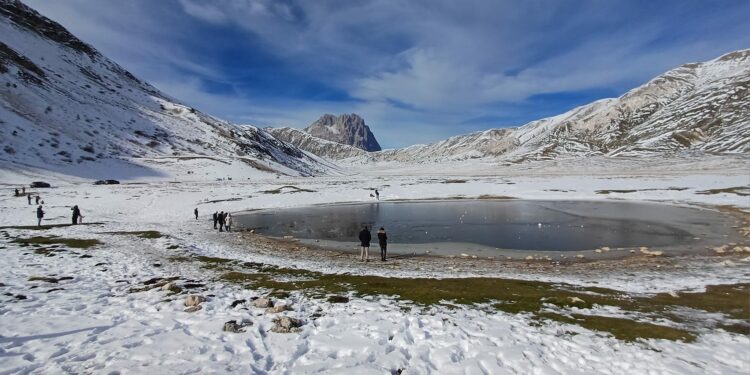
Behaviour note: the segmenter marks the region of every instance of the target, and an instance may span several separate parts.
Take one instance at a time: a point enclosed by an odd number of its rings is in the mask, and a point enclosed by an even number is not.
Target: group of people
[[[371,233],[369,228],[366,224],[362,230],[359,234],[359,238],[361,246],[361,261],[369,262],[369,251],[370,243],[372,239]],[[387,255],[387,235],[383,226],[377,232],[378,241],[380,247],[381,261],[386,261]]]
[[[22,186],[20,189],[16,188],[14,196],[18,197],[20,196],[27,195],[28,205],[32,205],[32,193],[26,194],[25,187],[26,186]],[[35,204],[39,205],[40,204],[44,204],[44,203],[41,199],[40,195],[37,194],[34,198],[35,200]]]
[[[226,231],[231,233],[232,221],[233,221],[231,213],[225,212],[224,211],[218,212],[215,211],[213,214],[213,223],[214,229],[217,229],[217,225],[220,232]],[[197,207],[194,212],[197,220],[198,218],[198,212]]]

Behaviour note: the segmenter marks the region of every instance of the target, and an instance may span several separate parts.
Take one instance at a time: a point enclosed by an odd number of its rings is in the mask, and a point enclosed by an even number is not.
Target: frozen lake
[[[364,225],[371,227],[373,239],[378,228],[385,227],[389,240],[389,250],[406,250],[405,246],[413,248],[437,250],[436,253],[454,253],[467,249],[493,249],[547,251],[572,251],[589,250],[605,246],[612,248],[655,247],[666,249],[694,250],[725,242],[732,234],[733,219],[716,211],[662,204],[604,201],[476,200],[454,200],[450,201],[418,201],[342,204],[257,211],[235,215],[236,226],[245,229],[255,229],[257,233],[273,237],[291,236],[303,240],[315,240],[328,246],[351,249],[358,244],[358,234]],[[373,240],[373,247],[377,247],[377,240]]]

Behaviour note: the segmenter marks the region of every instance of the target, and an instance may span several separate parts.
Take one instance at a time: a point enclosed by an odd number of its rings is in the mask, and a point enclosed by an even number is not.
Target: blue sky
[[[451,1],[429,0],[396,1],[196,0],[61,0],[24,0],[138,76],[176,98],[213,115],[248,125],[305,127],[324,113],[357,113],[363,116],[383,147],[399,147],[417,143],[428,143],[454,135],[495,127],[518,126],[535,119],[555,115],[600,98],[615,97],[680,64],[711,59],[732,50],[750,48],[750,1],[637,1],[565,1]]]

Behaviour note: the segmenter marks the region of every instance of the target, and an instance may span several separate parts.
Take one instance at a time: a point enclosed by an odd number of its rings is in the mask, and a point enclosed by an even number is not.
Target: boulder
[[[244,320],[238,323],[235,319],[224,323],[223,330],[225,332],[240,333],[245,332],[245,327],[252,325],[252,321]]]
[[[274,321],[274,326],[271,330],[272,332],[281,333],[289,333],[302,331],[300,327],[304,324],[300,319],[290,317],[284,316],[283,317],[275,318]]]
[[[284,304],[278,304],[278,305],[271,307],[266,310],[266,313],[272,314],[275,313],[280,313],[286,311],[291,310],[291,306]]]
[[[195,306],[199,306],[201,303],[206,301],[206,298],[200,295],[189,295],[186,299],[184,303],[185,306],[190,307]]]
[[[246,302],[246,300],[244,299],[240,299],[233,301],[231,305],[231,308],[235,308],[236,306],[245,304]]]
[[[257,308],[269,308],[274,306],[273,302],[270,299],[266,298],[259,298],[253,301],[253,306]]]

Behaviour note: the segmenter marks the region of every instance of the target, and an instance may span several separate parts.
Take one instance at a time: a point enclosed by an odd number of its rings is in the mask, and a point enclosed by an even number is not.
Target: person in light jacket
[[[231,231],[232,221],[233,221],[232,217],[230,213],[226,213],[225,224],[226,225],[224,225],[227,232],[229,232]]]
[[[382,226],[378,231],[377,235],[379,242],[381,253],[381,261],[386,261],[387,241],[387,235],[385,230]]]
[[[359,234],[359,239],[361,243],[361,260],[368,262],[369,260],[369,248],[371,239],[371,235],[370,231],[367,226],[364,226],[362,230]]]

